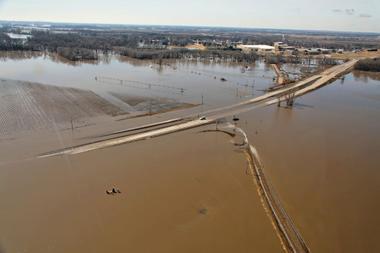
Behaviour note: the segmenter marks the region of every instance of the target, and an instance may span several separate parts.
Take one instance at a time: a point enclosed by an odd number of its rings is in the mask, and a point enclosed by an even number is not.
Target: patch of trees
[[[253,53],[249,54],[244,53],[239,50],[200,50],[178,49],[168,49],[156,50],[138,49],[126,48],[128,49],[123,49],[118,52],[122,55],[138,59],[177,59],[190,58],[204,60],[227,60],[235,62],[243,62],[250,63],[254,62],[258,59],[258,55]]]
[[[358,70],[376,72],[380,72],[380,58],[376,58],[374,59],[363,59],[358,61],[355,65],[355,69]]]
[[[239,62],[252,63],[256,61],[259,57],[256,53],[252,52],[253,53],[245,53],[239,50],[205,50],[201,51],[197,51],[191,52],[191,56],[194,57],[202,59],[208,59],[217,60],[228,61]]]
[[[83,48],[96,50],[109,51],[113,49],[113,47],[119,46],[123,46],[127,45],[134,46],[137,44],[137,39],[131,38],[128,34],[124,34],[101,32],[74,31],[69,33],[59,33],[36,31],[32,33],[33,37],[29,39],[27,44],[31,47],[56,52],[59,47],[78,48]]]
[[[322,66],[331,66],[339,64],[339,61],[335,59],[331,58],[323,57],[325,58],[314,58],[310,56],[302,57],[301,57],[297,55],[288,56],[278,55],[266,55],[264,59],[267,64],[283,64],[287,63],[294,64],[299,64],[310,65],[312,61],[316,64]]]
[[[0,31],[0,50],[5,51],[16,51],[25,50],[26,45],[20,40],[12,40],[9,36],[4,33],[1,33]],[[27,50],[31,49],[28,47],[27,47],[28,48]]]
[[[5,33],[10,32],[21,32],[11,26],[0,27],[0,50],[25,50],[58,52],[58,48],[72,48],[76,52],[64,52],[71,58],[82,58],[76,53],[82,53],[80,49],[99,50],[104,52],[115,51],[134,58],[143,59],[158,59],[171,58],[194,57],[214,59],[226,59],[238,62],[252,62],[257,59],[257,55],[248,55],[234,49],[233,45],[239,42],[246,44],[265,44],[270,45],[277,41],[282,41],[290,45],[308,48],[314,47],[319,48],[345,49],[368,48],[378,48],[380,41],[376,36],[371,36],[328,33],[324,35],[317,33],[288,31],[283,35],[275,31],[267,31],[243,29],[233,30],[229,29],[211,28],[206,32],[199,28],[167,27],[159,27],[139,29],[135,27],[124,28],[116,26],[112,28],[107,26],[101,28],[89,25],[67,25],[64,30],[38,31],[33,29],[32,37],[25,41],[18,41],[10,39]],[[206,46],[209,50],[201,51],[194,51],[178,49],[163,49],[168,46],[177,47],[183,47],[196,41]],[[145,51],[138,46],[145,45],[149,48],[149,45],[159,45]],[[296,63],[300,60],[296,56],[287,60]],[[283,57],[268,60],[278,62],[284,61]],[[85,59],[89,55],[87,51],[83,51]]]
[[[379,47],[379,40],[371,37],[347,37],[329,36],[331,37],[323,36],[313,36],[309,37],[305,36],[288,36],[285,42],[290,45],[298,47],[311,48],[326,48],[338,50],[338,49],[351,50],[365,48],[375,48]]]
[[[266,63],[271,64],[289,63],[296,64],[300,64],[303,62],[303,58],[300,57],[296,55],[292,56],[286,56],[286,57],[282,55],[266,55],[265,58],[264,57]]]
[[[320,58],[316,59],[316,60],[319,66],[320,65],[329,65],[333,66],[334,65],[338,65],[340,63],[339,60],[333,59],[334,58],[330,58],[324,57],[326,58]]]
[[[170,50],[166,49],[158,50],[145,49],[141,49],[125,48],[127,49],[122,49],[120,52],[121,55],[127,56],[133,58],[144,60],[145,59],[177,59],[181,58],[186,54],[188,50],[186,49],[174,49]]]
[[[84,48],[74,48],[62,47],[58,47],[57,49],[57,53],[61,56],[72,61],[85,60],[97,60],[98,58],[98,56],[95,50],[88,49]]]

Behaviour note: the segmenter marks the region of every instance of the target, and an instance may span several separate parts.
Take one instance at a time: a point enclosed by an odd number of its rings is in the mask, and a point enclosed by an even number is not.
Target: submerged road
[[[196,116],[191,116],[181,119],[175,119],[167,121],[169,122],[179,122],[174,125],[167,126],[163,123],[161,128],[125,136],[107,138],[107,139],[54,151],[39,155],[38,158],[43,158],[60,155],[71,155],[78,154],[95,150],[137,141],[169,134],[214,123],[218,120],[227,117],[243,113],[251,110],[257,108],[274,104],[286,100],[286,96],[293,93],[295,97],[301,96],[322,86],[327,84],[348,71],[353,67],[357,60],[352,60],[343,64],[332,67],[320,73],[307,78],[298,82],[275,91],[269,92],[261,96],[233,105],[215,109],[204,112],[205,118],[199,120]],[[126,130],[119,131],[115,133],[130,132],[131,128]],[[145,129],[150,126],[142,126],[141,129]],[[162,124],[158,123],[153,126],[159,126]],[[137,131],[139,127],[132,129]]]

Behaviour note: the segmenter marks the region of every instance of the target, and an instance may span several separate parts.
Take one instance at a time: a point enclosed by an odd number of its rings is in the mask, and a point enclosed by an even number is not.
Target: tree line
[[[357,70],[366,71],[376,72],[380,72],[380,58],[377,58],[373,59],[364,59],[360,60],[356,63],[354,68]]]
[[[344,37],[344,38],[329,36],[313,36],[289,35],[284,36],[277,34],[262,33],[254,34],[246,32],[234,32],[220,31],[205,33],[198,33],[167,31],[163,31],[114,30],[107,30],[75,29],[63,31],[41,31],[33,30],[30,38],[25,41],[13,40],[6,35],[7,32],[15,32],[14,28],[6,26],[0,29],[0,49],[5,51],[16,50],[48,51],[57,53],[71,60],[80,59],[94,59],[99,51],[104,52],[119,52],[130,57],[141,59],[159,59],[189,57],[229,59],[239,62],[253,62],[258,58],[256,54],[247,55],[237,50],[232,50],[231,44],[238,42],[245,44],[266,44],[270,45],[277,41],[283,41],[291,45],[309,48],[310,47],[344,48],[349,49],[357,47],[379,47],[379,41],[370,37],[366,38],[352,37]],[[209,48],[203,51],[180,49],[140,49],[138,45],[144,42],[149,43],[155,41],[165,48],[166,46],[177,47],[183,47],[196,41],[200,41]],[[295,57],[291,61],[298,61],[299,59]]]
[[[220,60],[224,61],[227,60],[235,62],[240,62],[253,63],[259,58],[257,54],[253,53],[248,54],[244,53],[240,50],[191,50],[183,48],[179,48],[156,50],[144,50],[138,49],[127,48],[123,49],[119,49],[119,54],[126,56],[139,59],[173,59],[194,58],[202,60]]]

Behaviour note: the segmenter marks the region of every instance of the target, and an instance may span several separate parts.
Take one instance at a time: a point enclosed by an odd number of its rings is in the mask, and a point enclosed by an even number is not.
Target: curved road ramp
[[[244,149],[246,153],[250,171],[253,179],[258,189],[258,193],[266,213],[271,220],[275,230],[281,242],[281,244],[285,252],[304,252],[306,253],[311,252],[305,241],[292,220],[283,207],[278,197],[275,193],[274,189],[266,178],[264,171],[264,167],[262,164],[258,153],[254,146],[250,144],[246,133],[241,129],[230,123],[223,125],[227,130],[221,130],[224,128],[222,127],[217,130],[228,134],[231,132],[233,138],[236,138],[237,134],[241,135],[243,142],[241,143],[234,143]]]

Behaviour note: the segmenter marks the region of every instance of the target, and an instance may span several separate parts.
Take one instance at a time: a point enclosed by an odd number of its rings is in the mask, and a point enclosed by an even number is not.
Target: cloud
[[[356,17],[356,10],[352,8],[348,8],[350,9],[332,9],[332,13],[333,12],[339,15],[344,15],[351,16],[355,15]],[[362,18],[371,18],[372,16],[372,15],[365,13],[361,13],[357,15],[357,17]]]
[[[333,12],[339,14],[343,14],[351,16],[355,14],[356,10],[355,12],[355,9],[351,9],[353,8],[349,9],[332,9]]]
[[[347,15],[354,15],[355,13],[355,9],[346,9],[345,12]]]
[[[373,15],[363,13],[358,16],[361,18],[371,18],[372,16]]]

